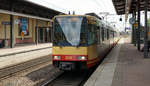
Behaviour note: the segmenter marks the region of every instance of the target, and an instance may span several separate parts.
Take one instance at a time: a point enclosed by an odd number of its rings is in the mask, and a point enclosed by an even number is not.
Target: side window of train
[[[113,38],[112,37],[112,32],[113,31],[109,30],[109,39]]]
[[[114,38],[114,31],[112,31],[112,38]]]
[[[111,29],[110,33],[110,37],[112,40],[113,36],[113,31]]]
[[[117,37],[117,32],[115,32],[115,37]]]
[[[94,43],[97,43],[97,29],[96,25],[92,24],[88,24],[88,45],[90,45]]]
[[[97,43],[100,44],[100,28],[101,27],[97,26],[97,35],[96,40],[97,38]]]
[[[113,32],[113,39],[114,37],[114,30]]]
[[[102,41],[104,41],[104,28],[102,26],[101,31],[101,36],[102,34],[101,38],[102,36]]]
[[[92,32],[93,27],[92,24],[88,24],[88,45],[91,45],[93,42],[93,30]]]
[[[93,32],[92,30],[93,34],[93,43],[97,43],[98,41],[97,28],[97,27],[94,23],[93,25],[93,30],[92,28]]]
[[[80,45],[86,45],[87,43],[87,28],[86,30],[87,27],[85,23],[83,22],[82,21],[81,30],[80,41]]]
[[[107,29],[107,40],[109,40],[109,29]]]
[[[104,42],[107,38],[107,29],[104,29]]]
[[[99,32],[99,42],[102,43],[102,29],[100,27]]]

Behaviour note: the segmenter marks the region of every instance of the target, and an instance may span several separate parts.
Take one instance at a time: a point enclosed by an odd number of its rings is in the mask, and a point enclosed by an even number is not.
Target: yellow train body
[[[83,15],[61,15],[54,17],[53,22],[54,20],[54,35],[57,40],[54,40],[53,44],[55,45],[52,48],[52,59],[54,66],[55,66],[61,69],[68,70],[79,68],[82,69],[87,69],[94,66],[96,64],[102,59],[111,48],[115,45],[118,40],[118,33],[114,29],[107,26],[102,22],[95,17],[91,16]],[[79,29],[79,28],[80,27],[74,25],[77,25],[77,22],[75,21],[79,21],[78,23],[78,25],[80,21],[80,24],[82,20],[81,28],[80,26],[81,31],[80,34],[85,34],[80,37],[76,35],[72,39],[70,38],[74,32],[72,32]],[[80,42],[78,45],[74,45],[72,40],[78,40],[75,38],[76,36],[80,38]],[[73,27],[79,27],[74,29]],[[81,45],[85,43],[87,45]],[[64,34],[66,35],[62,35],[62,33]],[[74,30],[72,31],[71,31],[72,29]],[[66,17],[66,22],[65,20]],[[68,17],[68,21],[67,19]],[[67,26],[68,24],[68,28]],[[68,35],[69,33],[69,37]],[[67,40],[67,44],[66,42]],[[67,32],[68,31],[70,32]],[[82,40],[83,39],[85,40]]]

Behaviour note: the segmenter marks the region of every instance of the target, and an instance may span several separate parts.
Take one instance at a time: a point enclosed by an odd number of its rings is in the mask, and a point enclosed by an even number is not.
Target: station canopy
[[[62,12],[56,11],[56,10],[45,7],[38,4],[36,4],[32,2],[25,0],[0,0],[0,10],[4,10],[9,11],[13,12],[11,11],[18,13],[26,14],[34,16],[36,16],[44,18],[49,18],[49,19],[55,16],[56,15],[60,14]]]
[[[140,11],[144,10],[145,8],[145,0],[112,0],[113,3],[115,8],[118,15],[129,14],[129,13],[133,13],[133,11],[137,11],[138,10],[137,6],[138,8],[138,2],[140,5]],[[147,8],[150,12],[150,0],[148,0],[148,8]]]

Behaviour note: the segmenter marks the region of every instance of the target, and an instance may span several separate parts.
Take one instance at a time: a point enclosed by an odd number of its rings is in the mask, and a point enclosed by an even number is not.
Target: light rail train
[[[98,18],[94,16],[84,15],[58,15],[53,18],[53,33],[52,31],[53,37],[52,58],[53,65],[56,67],[57,67],[62,70],[67,70],[84,69],[88,69],[92,67],[98,63],[117,42],[118,42],[119,38],[119,34],[117,30],[115,28],[108,25]]]

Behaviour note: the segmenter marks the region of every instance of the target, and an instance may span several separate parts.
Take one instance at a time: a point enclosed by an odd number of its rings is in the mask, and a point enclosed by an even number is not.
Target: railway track
[[[43,86],[83,86],[84,83],[93,72],[95,70],[93,69],[85,71],[76,71],[72,72],[70,71],[71,72],[67,71],[69,72],[64,72],[54,79],[42,85]]]
[[[18,64],[14,65],[4,68],[0,69],[0,81],[8,78],[14,76],[19,73],[22,73],[23,71],[32,70],[35,68],[39,67],[39,66],[47,64],[51,62],[51,60],[50,56],[46,56],[44,57],[40,57],[42,58],[35,59],[28,61]]]

